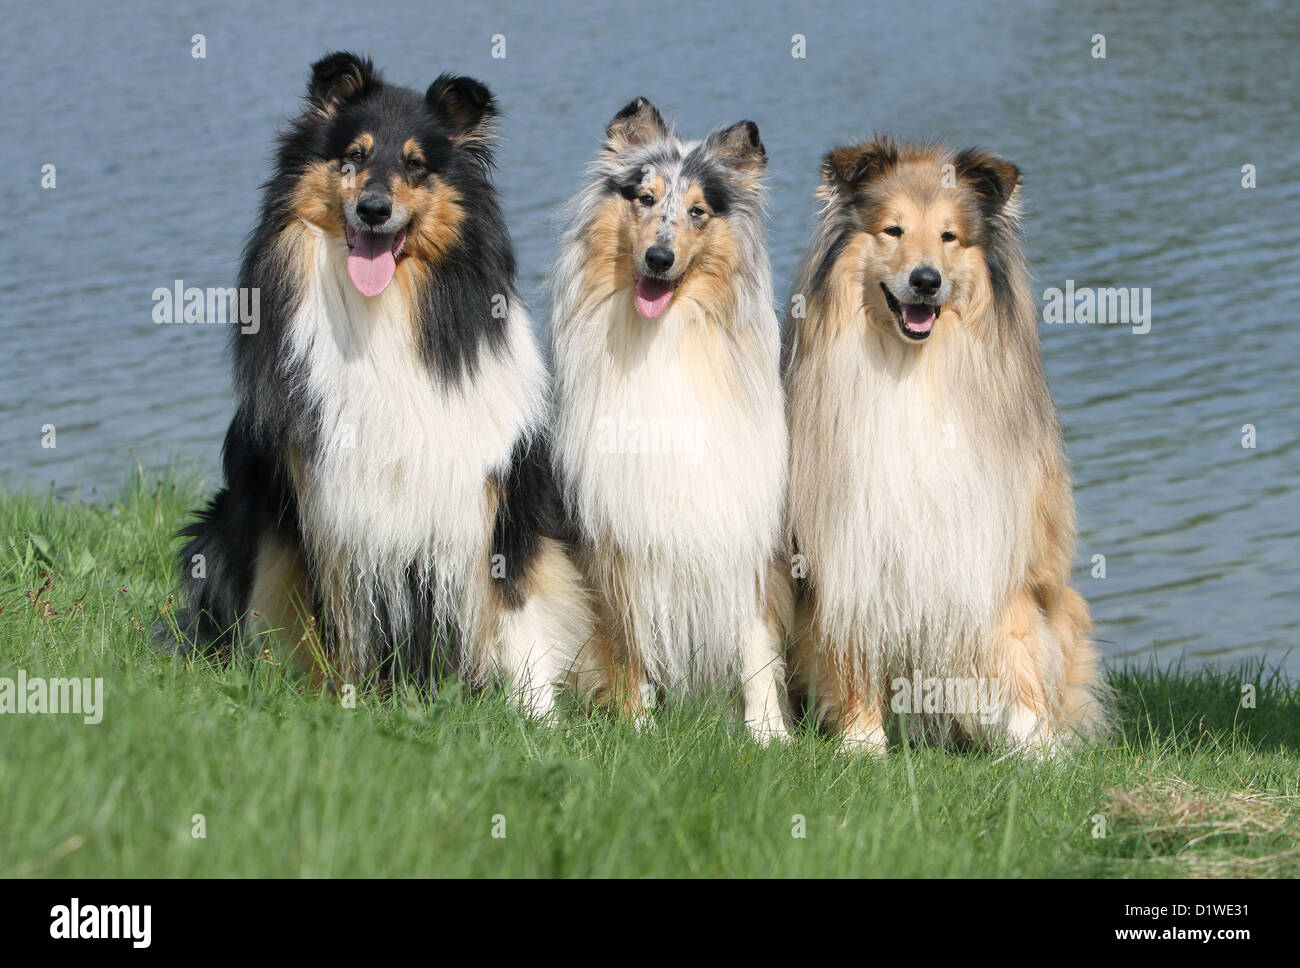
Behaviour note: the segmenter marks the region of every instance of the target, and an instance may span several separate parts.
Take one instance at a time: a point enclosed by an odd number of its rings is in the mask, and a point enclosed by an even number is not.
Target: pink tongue
[[[662,280],[642,277],[637,280],[636,295],[636,306],[642,316],[651,319],[658,318],[665,310],[672,296],[674,288],[671,284]]]
[[[927,332],[932,328],[934,321],[934,314],[933,307],[923,304],[903,304],[905,322],[909,329],[915,332]]]
[[[395,235],[366,232],[349,233],[352,246],[347,262],[349,276],[360,293],[368,297],[377,296],[385,290],[395,274],[396,260],[394,253]]]

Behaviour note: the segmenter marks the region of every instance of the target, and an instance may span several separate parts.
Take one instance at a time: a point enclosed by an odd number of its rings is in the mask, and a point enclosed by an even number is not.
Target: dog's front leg
[[[1027,590],[1014,594],[1004,607],[994,627],[991,653],[988,658],[991,667],[983,673],[1000,683],[1005,693],[1005,720],[1001,725],[1001,739],[1011,750],[1039,758],[1058,752],[1057,719],[1059,684],[1064,675],[1063,658],[1043,614]]]
[[[786,676],[784,652],[781,631],[769,617],[760,616],[755,620],[746,645],[742,670],[741,704],[744,721],[754,739],[764,746],[774,740],[784,741],[789,738],[786,722],[785,680]]]

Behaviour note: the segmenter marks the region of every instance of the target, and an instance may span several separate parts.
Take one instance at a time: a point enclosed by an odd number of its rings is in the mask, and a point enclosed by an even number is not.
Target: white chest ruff
[[[509,347],[499,356],[484,348],[476,375],[449,386],[422,363],[402,289],[397,280],[380,296],[368,300],[355,290],[347,276],[344,247],[323,238],[311,239],[315,271],[304,283],[301,305],[289,328],[290,353],[304,365],[306,394],[320,415],[319,448],[298,483],[300,508],[306,539],[319,560],[332,563],[356,589],[400,590],[412,566],[422,581],[437,579],[441,601],[464,600],[470,591],[469,572],[485,563],[491,527],[485,483],[489,474],[506,468],[516,438],[537,424],[544,396],[544,376],[522,307],[509,319]]]
[[[731,671],[755,620],[759,590],[779,532],[786,452],[785,427],[775,363],[749,378],[765,387],[760,393],[726,384],[731,361],[712,360],[689,328],[708,324],[675,307],[655,322],[641,320],[624,294],[601,308],[608,316],[578,326],[556,354],[564,389],[556,415],[556,453],[572,506],[577,511],[604,593],[624,608],[652,676],[663,683],[714,681]],[[611,329],[646,335],[612,348],[604,339]]]
[[[981,428],[966,404],[913,371],[887,375],[871,367],[857,345],[827,351],[815,373],[802,375],[809,382],[793,387],[794,413],[790,514],[794,530],[817,594],[818,617],[830,646],[868,657],[877,673],[895,666],[948,667],[975,648],[1017,579],[1024,574],[1032,468],[1016,468]]]

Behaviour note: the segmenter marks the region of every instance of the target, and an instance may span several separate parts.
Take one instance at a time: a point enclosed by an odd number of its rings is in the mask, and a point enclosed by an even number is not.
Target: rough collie
[[[260,218],[245,251],[239,285],[260,290],[262,316],[256,334],[232,336],[238,407],[224,445],[224,485],[189,528],[180,564],[191,607],[178,624],[190,646],[237,638],[286,656],[300,669],[357,686],[380,677],[432,684],[444,671],[478,682],[503,677],[532,713],[546,714],[593,627],[578,571],[558,539],[559,504],[547,453],[548,376],[516,280],[515,258],[489,174],[495,101],[483,84],[465,77],[440,76],[424,94],[385,83],[368,60],[336,52],[314,64],[303,111],[283,132]]]
[[[613,118],[585,188],[573,199],[553,284],[553,337],[556,375],[555,460],[565,505],[580,540],[581,560],[599,602],[599,642],[614,679],[612,697],[624,713],[638,717],[665,691],[738,689],[741,714],[756,738],[784,736],[782,625],[793,605],[790,587],[767,576],[780,537],[787,450],[779,372],[779,334],[762,226],[764,151],[756,125],[743,121],[697,141],[681,140],[649,101],[638,98]]]
[[[1075,530],[1074,506],[1058,420],[1040,359],[1034,307],[1020,246],[1020,172],[1014,164],[974,150],[960,152],[880,140],[832,151],[824,159],[819,197],[825,203],[812,245],[799,270],[787,322],[783,363],[791,438],[789,525],[795,572],[803,577],[792,654],[794,685],[822,721],[866,748],[884,749],[890,714],[905,713],[928,735],[1043,751],[1072,735],[1097,733],[1104,721],[1102,689],[1086,603],[1069,585]]]

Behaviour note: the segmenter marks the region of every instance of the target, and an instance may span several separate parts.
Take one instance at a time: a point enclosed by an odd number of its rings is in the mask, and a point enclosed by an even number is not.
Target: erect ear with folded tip
[[[310,105],[323,114],[331,114],[340,106],[357,99],[379,87],[381,82],[370,60],[348,52],[339,51],[327,55],[312,65],[312,72],[306,96]]]
[[[451,131],[451,139],[454,144],[469,151],[485,164],[490,163],[490,153],[498,112],[496,99],[484,84],[470,77],[442,74],[430,85],[425,96],[427,105]]]
[[[607,125],[605,147],[610,153],[619,154],[631,148],[667,136],[669,128],[660,113],[651,102],[639,96],[622,109]]]
[[[957,177],[965,182],[981,199],[986,211],[999,211],[1014,197],[1021,183],[1022,174],[1015,164],[977,149],[968,149],[958,154],[954,165]]]
[[[767,155],[756,124],[748,119],[711,134],[706,141],[706,147],[717,154],[724,162],[744,179],[755,180],[763,173],[767,165]]]
[[[878,138],[870,142],[833,149],[824,156],[822,166],[822,177],[825,184],[836,191],[852,194],[882,175],[898,162],[899,154],[897,146],[888,139]]]

